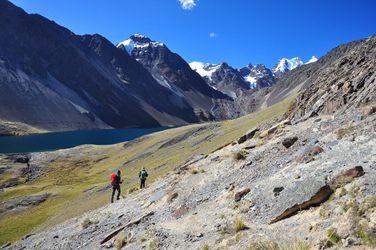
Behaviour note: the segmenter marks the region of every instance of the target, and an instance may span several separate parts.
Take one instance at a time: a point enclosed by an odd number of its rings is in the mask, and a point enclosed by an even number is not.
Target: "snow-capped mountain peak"
[[[318,59],[317,57],[313,56],[312,56],[310,60],[305,63],[306,64],[308,64],[316,62]]]
[[[245,81],[249,83],[251,89],[253,89],[259,87],[267,87],[271,86],[274,82],[274,77],[273,72],[264,65],[262,64],[258,64],[254,65],[250,64],[249,65],[239,70]]]
[[[155,47],[160,46],[164,46],[164,44],[159,42],[153,41],[149,38],[143,35],[138,34],[134,34],[127,39],[122,42],[118,43],[116,47],[125,49],[131,56],[133,50],[136,48],[142,48],[150,46],[154,46]]]
[[[220,68],[222,64],[218,64],[204,63],[195,61],[190,63],[189,62],[190,67],[195,71],[202,77],[208,77],[210,80],[214,72]]]
[[[295,57],[290,59],[284,58],[282,58],[277,65],[273,70],[273,72],[277,72],[284,73],[288,71],[292,70],[304,64],[302,60],[298,57]]]

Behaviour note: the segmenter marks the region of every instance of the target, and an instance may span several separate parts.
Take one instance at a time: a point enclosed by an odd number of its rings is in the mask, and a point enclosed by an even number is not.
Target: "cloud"
[[[217,37],[217,34],[213,32],[210,32],[209,35],[210,38],[214,38]]]
[[[196,5],[198,0],[177,0],[180,2],[181,6],[184,10],[192,10]]]

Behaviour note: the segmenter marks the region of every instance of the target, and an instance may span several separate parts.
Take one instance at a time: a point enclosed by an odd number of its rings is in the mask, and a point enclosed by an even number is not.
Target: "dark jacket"
[[[148,172],[147,174],[146,170],[141,170],[139,173],[139,177],[141,180],[145,180],[148,176]]]

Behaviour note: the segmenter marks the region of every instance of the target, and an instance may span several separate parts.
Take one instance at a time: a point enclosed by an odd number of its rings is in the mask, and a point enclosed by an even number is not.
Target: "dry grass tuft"
[[[354,127],[350,126],[349,127],[341,128],[335,131],[335,132],[337,139],[342,139],[344,138],[352,132],[354,131]]]
[[[196,174],[201,173],[205,173],[205,170],[203,169],[201,169],[194,167],[191,169],[190,168],[190,173],[195,175]]]
[[[240,151],[234,153],[233,158],[238,161],[240,160],[244,160],[245,159],[247,154],[244,150],[240,150]]]
[[[130,194],[138,190],[138,188],[137,187],[133,187],[128,190],[128,194]]]
[[[329,228],[327,232],[327,236],[328,240],[334,244],[336,244],[340,242],[341,241],[341,237],[338,235],[337,230],[338,229],[333,228]]]
[[[247,250],[309,250],[310,246],[304,242],[299,240],[294,240],[293,242],[286,244],[279,244],[274,241],[270,240],[262,240],[250,244],[250,245]]]
[[[241,218],[236,218],[234,222],[234,228],[235,232],[238,232],[249,229],[249,228]]]
[[[149,244],[148,249],[151,250],[157,250],[159,246],[159,240],[157,239],[152,239]]]
[[[89,218],[85,218],[82,222],[81,225],[83,229],[85,229],[89,227],[89,226],[93,224],[93,223]]]
[[[114,247],[117,249],[121,249],[128,244],[128,241],[127,236],[123,230],[122,232],[120,232],[114,242]]]
[[[178,197],[178,193],[176,192],[171,192],[173,193],[169,193],[167,197],[167,202],[170,203],[175,199]]]

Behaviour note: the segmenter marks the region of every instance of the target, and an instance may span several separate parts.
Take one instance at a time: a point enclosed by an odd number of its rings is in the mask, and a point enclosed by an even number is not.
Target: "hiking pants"
[[[145,187],[145,185],[146,179],[140,179],[140,189],[146,188]]]
[[[112,185],[112,189],[111,204],[113,201],[114,197],[116,190],[117,192],[117,200],[121,199],[120,198],[121,188],[120,190],[120,185],[114,185],[113,187]]]

